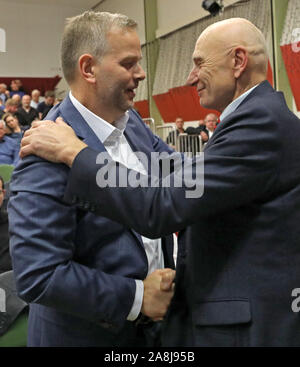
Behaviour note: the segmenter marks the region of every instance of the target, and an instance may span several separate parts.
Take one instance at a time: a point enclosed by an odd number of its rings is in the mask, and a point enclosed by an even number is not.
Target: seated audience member
[[[6,128],[6,135],[10,137],[11,138],[18,140],[20,142],[21,139],[23,135],[23,132],[20,127],[19,123],[18,118],[10,113],[7,113],[3,115],[3,121],[5,122]]]
[[[23,87],[22,81],[18,79],[16,79],[15,82],[17,85],[19,89],[19,91],[24,92],[25,95],[26,93],[26,92]]]
[[[10,98],[17,104],[18,108],[19,109],[22,105],[21,99],[20,95],[16,94],[15,94]]]
[[[31,98],[29,95],[24,95],[22,98],[22,107],[19,108],[16,114],[18,118],[20,125],[25,128],[25,129],[30,127],[33,120],[35,120],[39,118],[37,110],[30,106]]]
[[[18,103],[14,100],[10,98],[6,100],[5,107],[4,111],[5,113],[9,113],[16,114],[16,113],[18,109]]]
[[[55,99],[55,95],[54,91],[46,91],[45,94],[45,99],[43,102],[39,103],[37,110],[39,114],[39,119],[44,119],[52,107],[53,107]]]
[[[0,100],[0,119],[3,114],[4,114],[5,104],[4,105],[1,99]]]
[[[12,80],[10,86],[10,97],[11,97],[16,94],[20,96],[22,99],[23,95],[25,95],[24,91],[20,90],[20,81],[16,80]]]
[[[17,142],[13,139],[7,136],[5,136],[5,125],[4,121],[0,120],[0,164],[3,164],[16,165],[19,159],[19,154],[20,146],[18,142]]]
[[[36,109],[37,109],[39,102],[40,104],[39,98],[40,100],[40,91],[38,89],[34,89],[31,93],[31,99],[30,106]]]
[[[184,126],[184,122],[182,118],[181,117],[177,117],[175,121],[176,129],[176,135],[175,137],[175,132],[173,131],[170,132],[166,140],[167,144],[174,146],[176,145],[176,136],[177,138],[179,134],[181,134],[185,133],[185,131],[183,127]]]
[[[8,216],[3,204],[5,195],[4,182],[3,178],[0,175],[0,273],[2,273],[8,271],[12,269],[11,260],[9,250],[9,245],[8,224]]]
[[[204,143],[205,143],[210,139],[214,132],[217,124],[218,118],[218,116],[213,113],[210,113],[205,117],[204,122],[205,120],[206,129],[200,132],[200,134]]]
[[[5,103],[6,101],[9,97],[9,91],[7,91],[7,87],[6,84],[2,83],[0,83],[0,100],[2,101],[2,105],[5,106]]]

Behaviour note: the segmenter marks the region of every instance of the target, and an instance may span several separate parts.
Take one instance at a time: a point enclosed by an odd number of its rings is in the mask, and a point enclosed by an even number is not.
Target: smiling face
[[[193,55],[194,65],[195,65],[191,73],[194,79],[193,82],[197,87],[198,94],[200,98],[200,103],[203,107],[223,111],[228,104],[233,100],[235,89],[235,80],[232,67],[232,58],[224,48],[213,37],[209,37],[205,34],[200,36],[196,44]]]
[[[122,30],[115,28],[108,33],[107,39],[109,47],[107,52],[95,66],[95,76],[96,80],[95,87],[99,104],[101,104],[103,110],[109,111],[111,115],[119,116],[132,107],[134,103],[135,91],[139,82],[145,78],[145,74],[139,63],[142,57],[140,43],[137,33],[133,30]]]
[[[215,109],[221,112],[235,99],[249,89],[266,79],[268,57],[265,39],[261,31],[246,19],[240,18],[232,18],[214,23],[205,29],[200,36],[197,41],[193,55],[194,67],[187,80],[187,84],[197,86],[197,90],[200,98],[200,103],[203,107]]]
[[[24,108],[28,108],[30,107],[31,97],[28,95],[24,95],[22,98],[22,105]]]

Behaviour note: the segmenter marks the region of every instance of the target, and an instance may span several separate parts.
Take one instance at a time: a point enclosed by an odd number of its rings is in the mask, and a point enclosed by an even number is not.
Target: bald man
[[[206,116],[204,120],[205,125],[205,129],[201,130],[200,133],[203,142],[206,143],[212,136],[215,130],[217,124],[218,118],[217,114],[211,113],[207,115]]]
[[[97,213],[122,223],[150,237],[155,237],[180,230],[175,293],[164,322],[163,346],[300,346],[300,323],[298,301],[300,281],[300,144],[300,120],[287,108],[282,92],[276,92],[266,80],[267,62],[268,58],[263,34],[246,19],[234,18],[215,23],[204,31],[197,41],[193,55],[194,67],[189,76],[188,83],[197,86],[201,106],[221,111],[220,122],[204,150],[204,184],[202,196],[194,198],[185,196],[187,187],[109,188],[98,188],[95,176],[102,165],[95,165],[97,153],[78,140],[70,128],[61,122],[57,125],[48,123],[31,130],[23,141],[22,155],[37,153],[56,161],[67,163],[71,168],[65,200],[83,201]],[[198,157],[189,164],[190,170],[195,173],[202,160]],[[47,136],[53,147],[39,144],[40,136]],[[187,249],[186,254],[179,250],[184,242]],[[171,173],[171,183],[178,173]],[[125,170],[120,166],[120,175]],[[198,174],[198,183],[203,182]]]

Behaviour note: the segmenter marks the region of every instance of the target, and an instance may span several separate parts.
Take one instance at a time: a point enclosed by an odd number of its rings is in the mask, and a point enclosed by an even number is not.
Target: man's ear
[[[88,54],[84,54],[80,56],[79,61],[79,70],[82,77],[89,83],[90,83],[94,84],[96,80],[95,75],[95,67],[96,61],[94,57],[92,55]]]
[[[235,48],[234,53],[234,68],[233,66],[234,72],[234,76],[236,79],[240,77],[244,71],[248,63],[248,53],[247,49],[241,46]]]

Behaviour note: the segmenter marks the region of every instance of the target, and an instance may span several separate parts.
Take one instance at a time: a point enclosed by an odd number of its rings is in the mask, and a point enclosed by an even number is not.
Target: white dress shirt
[[[214,132],[215,131],[212,131],[208,130],[208,138],[210,139],[212,136]]]
[[[258,84],[256,85],[241,95],[229,104],[224,110],[220,116],[220,122],[225,119],[228,115],[235,111],[237,108],[248,95],[258,86]]]
[[[131,148],[124,134],[129,115],[127,112],[112,124],[105,121],[81,104],[70,92],[69,96],[74,106],[78,111],[98,138],[102,143],[113,160],[123,164],[126,167],[147,175],[147,172],[141,162]],[[161,246],[161,239],[149,239],[141,235],[148,261],[148,275],[155,270],[164,267],[164,261]],[[136,280],[136,292],[134,302],[131,310],[127,318],[128,320],[132,321],[136,319],[140,312],[142,304],[144,288],[141,280]]]

